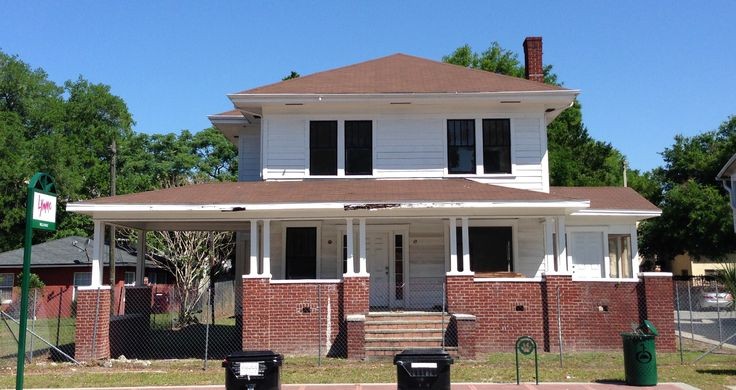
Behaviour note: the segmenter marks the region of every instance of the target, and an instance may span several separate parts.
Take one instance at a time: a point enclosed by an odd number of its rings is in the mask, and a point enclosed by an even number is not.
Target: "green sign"
[[[52,231],[56,230],[55,215],[56,217],[56,198],[55,194],[51,194],[35,190],[33,193],[32,213],[31,228]]]
[[[37,172],[31,179],[28,184],[26,219],[26,227],[24,241],[23,269],[21,287],[21,308],[19,329],[16,380],[16,390],[22,390],[24,370],[28,309],[28,295],[30,280],[30,271],[32,240],[32,229],[52,230],[56,229],[55,217],[56,213],[56,190],[54,179],[45,173]]]

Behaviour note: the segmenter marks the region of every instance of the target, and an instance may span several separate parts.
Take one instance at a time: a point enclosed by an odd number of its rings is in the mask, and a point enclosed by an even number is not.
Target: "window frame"
[[[520,116],[519,114],[503,113],[498,114],[482,115],[471,114],[465,117],[475,121],[475,170],[471,173],[459,174],[461,173],[450,173],[449,168],[448,129],[447,121],[455,118],[442,117],[444,121],[443,146],[444,162],[443,173],[443,177],[455,177],[492,178],[514,179],[517,174],[516,163],[516,152],[514,148],[515,143],[514,136],[517,119],[521,118],[538,119],[541,121],[544,119],[536,117]],[[499,119],[504,119],[509,121],[509,146],[510,172],[506,173],[485,173],[483,161],[484,156],[483,137],[483,121],[486,119],[494,120]],[[540,144],[543,149],[547,148],[546,139],[546,129],[545,131],[545,140],[540,140]],[[545,158],[540,163],[544,172],[545,168]]]
[[[306,158],[308,162],[307,172],[309,177],[332,177],[339,176],[340,170],[340,121],[332,119],[311,119],[307,121],[307,132],[306,137],[308,153]],[[334,173],[312,173],[313,169],[312,159],[313,155],[312,138],[312,124],[317,122],[326,123],[335,123],[335,138],[334,152],[335,162]],[[320,148],[320,150],[327,151],[331,151],[333,148]]]
[[[633,247],[631,234],[619,233],[608,233],[607,239],[609,242],[608,246],[609,258],[609,269],[608,278],[617,279],[630,279],[634,277],[633,262]],[[612,239],[616,239],[616,254],[619,260],[616,272],[619,276],[615,277],[611,276],[610,264],[611,260],[610,257],[611,249],[610,242]],[[622,259],[623,249],[622,240],[628,238],[628,259]],[[628,268],[631,275],[629,276],[622,276],[624,269],[624,264],[628,264]]]
[[[344,156],[343,161],[343,172],[344,176],[373,176],[374,150],[374,141],[373,120],[359,120],[347,119],[342,121],[343,137],[343,152]],[[369,129],[370,134],[368,138],[368,144],[367,148],[369,153],[369,163],[366,172],[350,173],[349,164],[349,150],[360,149],[366,149],[366,147],[358,148],[348,148],[348,122],[353,123],[366,123],[369,125]],[[340,151],[338,149],[338,176],[340,172],[340,160],[339,155]],[[340,127],[338,123],[338,141],[339,139]]]
[[[481,121],[481,157],[482,173],[486,175],[511,174],[513,169],[512,158],[512,141],[511,122],[511,118],[482,118]],[[487,121],[505,121],[508,126],[507,131],[508,141],[508,145],[500,145],[486,146],[486,125]],[[502,147],[507,147],[508,159],[508,171],[503,171],[489,172],[486,163],[487,157],[486,153],[488,148],[499,148]]]
[[[281,228],[281,253],[280,264],[281,268],[280,273],[282,280],[317,280],[321,279],[322,257],[321,243],[322,239],[321,231],[322,225],[321,221],[295,221],[291,222],[283,222]],[[287,279],[286,274],[286,252],[287,228],[292,228],[306,228],[311,227],[316,228],[316,266],[315,279]]]
[[[0,284],[0,292],[5,291],[9,291],[7,299],[2,299],[2,294],[0,294],[0,303],[6,304],[8,303],[12,303],[12,298],[14,285],[15,273],[0,273],[0,281],[2,281],[9,276],[8,280],[10,281],[10,285],[4,284]]]
[[[445,147],[446,156],[445,167],[448,175],[456,176],[459,175],[470,175],[477,174],[478,157],[477,144],[477,127],[476,125],[477,119],[471,118],[456,119],[448,118],[445,122],[445,138],[446,142]],[[450,165],[451,153],[450,151],[452,147],[459,148],[469,148],[472,153],[472,163],[469,171],[453,171]],[[466,138],[473,145],[450,145],[450,122],[465,122],[468,124],[472,125],[472,129],[468,129],[468,131],[472,130],[473,132],[472,136],[468,135]]]
[[[72,296],[72,300],[76,300],[76,296],[77,288],[91,285],[92,273],[91,271],[75,271],[73,274],[72,286],[73,286]],[[87,284],[77,284],[77,281],[78,275],[83,275],[85,274],[89,275],[89,283]]]
[[[376,118],[367,118],[359,116],[341,115],[326,117],[321,115],[309,116],[304,121],[304,145],[306,152],[304,156],[304,178],[370,178],[375,177],[376,147]],[[337,122],[337,175],[311,174],[310,122]],[[371,130],[371,149],[370,153],[371,159],[371,174],[346,174],[346,151],[345,144],[346,140],[345,133],[345,122],[350,122],[352,121],[363,121],[370,122]]]

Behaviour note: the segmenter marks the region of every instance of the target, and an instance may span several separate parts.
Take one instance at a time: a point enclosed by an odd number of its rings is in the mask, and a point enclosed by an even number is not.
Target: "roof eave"
[[[638,210],[616,209],[585,209],[574,212],[570,215],[575,216],[609,216],[632,217],[647,219],[661,216],[662,212],[661,210]]]
[[[561,90],[527,91],[475,92],[412,93],[371,93],[337,94],[304,93],[300,94],[263,94],[259,93],[251,94],[238,93],[226,95],[235,105],[309,103],[319,103],[338,102],[343,103],[373,101],[378,102],[384,102],[408,101],[420,103],[430,103],[435,101],[458,100],[487,100],[498,99],[498,103],[511,100],[522,100],[526,103],[552,103],[572,101],[580,92],[580,90],[565,89]]]
[[[728,180],[730,179],[730,175],[726,176],[727,172],[731,170],[736,164],[736,152],[728,161],[719,172],[716,176],[716,180]]]

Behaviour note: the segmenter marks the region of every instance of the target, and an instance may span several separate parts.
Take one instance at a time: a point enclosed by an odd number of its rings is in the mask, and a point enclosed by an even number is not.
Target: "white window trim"
[[[462,117],[460,115],[451,117],[444,118],[443,156],[444,160],[443,177],[452,178],[494,178],[513,179],[517,176],[516,161],[516,151],[514,147],[514,136],[516,124],[516,117],[508,115],[497,114],[480,116],[474,115]],[[484,171],[483,156],[483,141],[482,124],[484,119],[508,119],[510,127],[510,154],[511,172],[507,173],[492,173],[486,174]],[[475,126],[475,145],[476,173],[465,173],[453,174],[449,173],[447,134],[448,129],[447,126],[449,120],[474,120]]]
[[[600,280],[609,279],[610,271],[610,262],[608,240],[608,236],[610,230],[608,226],[573,226],[567,225],[565,229],[566,231],[568,245],[567,246],[567,257],[568,263],[571,267],[572,277],[574,281],[588,281],[592,279]],[[576,277],[574,272],[572,270],[574,246],[570,244],[573,242],[570,236],[575,233],[601,233],[602,241],[602,259],[603,263],[602,265],[603,275],[600,279],[587,277]]]
[[[0,304],[7,304],[12,303],[12,293],[14,285],[14,276],[16,276],[12,273],[0,273],[0,281],[9,275],[10,285],[0,285],[0,290],[9,290],[10,294],[10,298],[6,300],[1,301]]]
[[[135,271],[124,271],[123,276],[124,285],[127,286],[134,286],[136,285],[135,280]],[[134,274],[133,275],[133,283],[125,283],[126,275],[130,273]]]
[[[304,141],[305,153],[305,166],[304,177],[320,179],[327,178],[372,178],[376,176],[375,161],[376,163],[376,122],[375,118],[363,118],[360,116],[350,116],[341,115],[337,116],[325,117],[319,116],[306,118],[304,124],[304,129],[305,137]],[[337,175],[310,175],[310,121],[333,121],[337,122]],[[372,138],[371,153],[372,162],[371,160],[372,171],[371,175],[346,175],[345,127],[345,121],[367,121],[371,122],[371,134]]]
[[[285,269],[286,248],[287,234],[287,228],[292,227],[312,227],[316,228],[316,276],[316,280],[321,279],[321,233],[322,221],[285,221],[281,223],[282,242],[281,245],[281,256],[280,260],[281,270],[280,269],[281,280],[286,280]],[[273,261],[273,255],[270,260]],[[311,279],[302,279],[305,280],[313,280]]]
[[[468,228],[473,227],[512,227],[512,268],[517,269],[519,258],[518,233],[518,219],[468,219]],[[443,222],[444,226],[445,258],[445,265],[446,272],[450,272],[450,254],[449,231],[450,227],[448,219],[444,219]],[[458,262],[461,262],[462,254],[458,254]],[[492,280],[501,281],[497,277]],[[461,228],[460,223],[456,227]],[[458,242],[460,241],[460,237],[458,237]],[[462,217],[454,217],[459,219]]]

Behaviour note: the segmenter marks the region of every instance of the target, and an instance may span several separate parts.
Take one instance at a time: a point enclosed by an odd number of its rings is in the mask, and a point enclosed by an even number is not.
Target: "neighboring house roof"
[[[568,91],[568,89],[525,79],[489,72],[398,53],[392,55],[326,71],[320,72],[243,91],[237,94],[379,94],[402,93],[468,93],[491,92]]]
[[[606,210],[629,210],[649,212],[658,214],[662,211],[631,188],[627,187],[550,187],[550,194],[554,195],[580,199],[586,199],[590,201],[590,209],[585,211]]]
[[[84,250],[79,248],[85,248],[91,260],[94,242],[93,240],[78,236],[71,236],[55,240],[52,240],[32,246],[32,252],[31,267],[72,266],[87,266],[91,265]],[[13,268],[23,266],[23,248],[14,250],[0,253],[0,268]],[[136,266],[136,257],[123,250],[118,249],[115,254],[116,266]],[[109,264],[109,245],[105,245],[105,248],[102,254],[104,264]]]
[[[361,203],[455,202],[494,201],[539,202],[579,200],[564,196],[479,183],[470,179],[447,179],[399,180],[363,179],[320,179],[300,181],[267,181],[215,183],[197,184],[146,192],[94,199],[77,203],[98,205],[113,204],[163,205],[260,204],[346,202]]]

